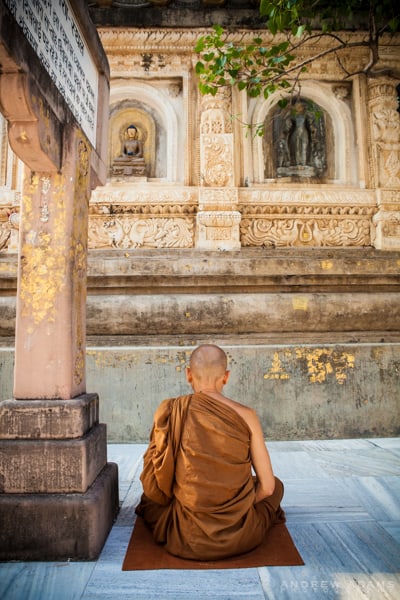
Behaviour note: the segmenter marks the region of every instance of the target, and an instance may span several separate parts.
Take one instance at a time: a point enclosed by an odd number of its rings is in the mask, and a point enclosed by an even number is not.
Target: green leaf
[[[224,28],[221,26],[217,24],[216,24],[212,26],[218,36],[221,36],[224,32]]]
[[[278,45],[279,51],[280,52],[285,52],[288,48],[289,47],[289,43],[290,42],[286,41]]]
[[[272,34],[272,35],[276,35],[278,28],[276,24],[276,22],[271,19],[270,18],[267,22],[267,27]]]
[[[200,61],[199,60],[196,64],[195,68],[195,72],[198,74],[204,73],[205,72],[205,68],[203,63]]]
[[[242,54],[242,49],[240,48],[233,48],[231,52],[231,57],[234,58],[240,58]]]
[[[267,99],[269,97],[270,93],[268,88],[264,88],[263,93],[264,98]]]
[[[205,36],[201,36],[197,41],[197,42],[194,48],[194,52],[199,53],[203,51],[205,46],[204,37]]]
[[[260,5],[260,12],[261,16],[267,15],[268,13],[269,0],[261,0]]]
[[[216,59],[215,63],[217,67],[222,68],[224,67],[227,61],[227,60],[226,56],[222,55]]]

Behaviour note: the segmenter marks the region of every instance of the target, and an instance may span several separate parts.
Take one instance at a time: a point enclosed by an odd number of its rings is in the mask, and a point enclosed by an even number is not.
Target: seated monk
[[[156,542],[163,544],[169,553],[187,559],[214,560],[237,555],[252,550],[261,543],[268,530],[274,523],[286,520],[280,505],[283,494],[283,484],[273,473],[260,422],[254,410],[221,394],[230,374],[227,368],[227,356],[219,346],[204,344],[195,349],[190,357],[190,365],[186,370],[186,377],[193,390],[192,394],[164,400],[156,411],[148,448],[145,453],[142,475],[143,494],[135,513],[142,516],[152,531]],[[252,476],[252,466],[256,475]]]

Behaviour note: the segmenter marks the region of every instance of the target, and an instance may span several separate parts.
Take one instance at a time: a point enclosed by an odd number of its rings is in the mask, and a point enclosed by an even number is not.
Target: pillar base
[[[9,561],[14,560],[31,561],[95,560],[99,555],[118,512],[119,503],[118,486],[118,466],[114,463],[107,463],[86,493],[52,494],[0,494],[0,561]]]

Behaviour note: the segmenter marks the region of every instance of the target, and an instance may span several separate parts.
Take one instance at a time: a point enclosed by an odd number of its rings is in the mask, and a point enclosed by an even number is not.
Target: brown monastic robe
[[[283,493],[283,486],[277,477],[274,494],[255,505],[255,481],[252,475],[250,453],[250,430],[247,424],[237,412],[219,401],[201,392],[162,401],[156,412],[148,448],[144,456],[144,466],[141,478],[144,493],[136,512],[143,517],[151,528],[156,542],[164,544],[170,553],[185,558],[201,560],[214,560],[247,552],[260,544],[267,530],[273,523],[284,518],[280,503]]]

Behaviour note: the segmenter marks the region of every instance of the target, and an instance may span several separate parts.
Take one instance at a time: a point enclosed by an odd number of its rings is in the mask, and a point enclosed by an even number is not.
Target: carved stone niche
[[[140,178],[145,180],[149,177],[155,177],[156,149],[156,123],[154,118],[144,107],[123,102],[112,107],[110,112],[109,133],[109,149],[108,153],[109,177],[113,180],[120,180],[125,181],[131,178]]]
[[[313,101],[303,98],[283,108],[277,105],[268,113],[265,122],[264,152],[265,160],[265,177],[269,179],[274,178],[289,178],[294,181],[325,180],[333,176],[334,167],[333,158],[333,134],[330,119],[326,112]]]

